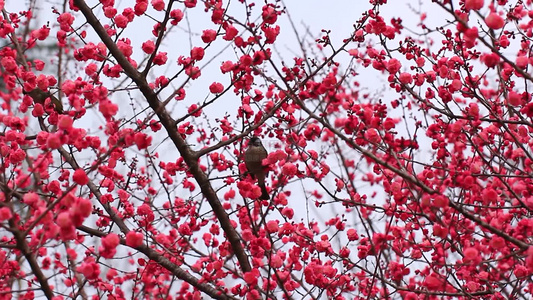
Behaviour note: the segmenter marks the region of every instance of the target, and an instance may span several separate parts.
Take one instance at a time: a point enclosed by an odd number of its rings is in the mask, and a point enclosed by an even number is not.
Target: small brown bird
[[[253,178],[257,178],[258,185],[261,189],[262,194],[259,199],[266,200],[270,199],[268,192],[265,185],[265,179],[268,174],[268,170],[266,168],[262,163],[263,159],[267,158],[268,154],[267,150],[263,146],[260,139],[254,136],[250,139],[249,143],[248,148],[245,153],[244,159],[246,167]]]
[[[36,88],[31,91],[24,94],[28,95],[33,99],[34,103],[39,103],[43,105],[44,107],[45,101],[48,97],[49,98],[54,107],[54,110],[59,114],[63,114],[63,106],[60,100],[48,91],[44,91],[39,88]]]

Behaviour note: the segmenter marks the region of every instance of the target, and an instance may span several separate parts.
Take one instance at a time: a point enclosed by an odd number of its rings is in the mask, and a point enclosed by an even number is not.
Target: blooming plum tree
[[[533,134],[532,67],[533,5],[531,1],[435,0],[409,10],[410,15],[390,16],[385,13],[396,1],[368,0],[364,12],[354,17],[350,33],[338,42],[330,30],[302,35],[282,1],[163,0],[101,1],[70,0],[51,11],[57,23],[39,23],[34,0],[23,10],[9,10],[4,0],[0,0],[1,75],[0,140],[0,299],[100,299],[325,299],[506,299],[531,298],[533,288]],[[242,156],[251,135],[259,136],[270,155],[262,162],[268,169],[269,200],[257,199],[257,187],[247,172]],[[281,33],[293,32],[300,49],[285,53]],[[53,43],[53,56],[34,56],[48,41]]]

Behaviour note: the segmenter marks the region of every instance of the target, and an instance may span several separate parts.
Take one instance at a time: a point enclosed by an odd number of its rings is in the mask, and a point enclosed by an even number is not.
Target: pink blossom
[[[226,32],[224,36],[223,37],[224,40],[228,41],[232,40],[237,36],[238,32],[238,30],[233,26],[232,25],[228,25],[225,29]]]
[[[404,72],[400,74],[399,79],[402,84],[411,84],[413,81],[411,74],[407,73],[408,72]]]
[[[76,169],[73,175],[73,181],[80,185],[86,185],[89,181],[89,179],[86,173],[83,169],[80,168]]]
[[[144,237],[142,233],[133,231],[131,231],[126,234],[126,245],[127,245],[131,247],[137,247],[142,246]]]
[[[485,18],[485,22],[489,28],[497,30],[497,29],[501,29],[504,25],[505,24],[505,20],[500,16],[497,14],[493,12],[492,12]]]
[[[128,39],[122,39],[117,42],[117,46],[124,56],[128,57],[132,55],[133,51],[130,40]]]
[[[484,0],[466,0],[464,1],[465,9],[470,10],[478,10],[484,7]]]
[[[151,41],[145,41],[142,45],[142,50],[147,54],[152,54],[155,49],[155,44],[154,42],[150,40]]]
[[[464,256],[464,261],[469,262],[473,261],[478,259],[479,255],[479,251],[474,247],[468,247],[470,248],[466,248],[463,252]]]
[[[203,48],[201,47],[193,47],[191,51],[191,57],[193,60],[197,60],[198,61],[203,59],[205,53]]]
[[[161,52],[157,53],[153,60],[154,64],[159,65],[164,65],[167,61],[167,52]]]
[[[170,17],[172,18],[171,23],[173,25],[177,25],[183,18],[184,17],[184,13],[179,9],[175,9],[170,12]]]
[[[72,29],[71,27],[74,21],[74,17],[72,14],[68,13],[62,13],[57,19],[58,22],[62,31],[70,32]]]
[[[216,94],[223,92],[224,88],[224,87],[221,83],[215,82],[211,84],[209,88],[211,93]]]
[[[161,11],[165,8],[165,4],[163,0],[152,0],[151,3],[153,7],[156,11]]]
[[[217,33],[216,31],[211,29],[208,29],[203,31],[201,38],[204,43],[209,43],[215,40],[217,35]]]
[[[11,219],[12,217],[13,216],[9,207],[8,207],[5,206],[0,208],[0,222]]]
[[[117,15],[114,19],[116,25],[120,28],[126,28],[127,24],[128,24],[128,20],[125,16],[120,14],[121,15]]]

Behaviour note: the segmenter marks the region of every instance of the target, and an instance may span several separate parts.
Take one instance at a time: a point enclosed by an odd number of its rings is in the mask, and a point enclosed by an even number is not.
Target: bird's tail
[[[262,195],[261,193],[260,199],[263,200],[269,200],[270,198],[267,190],[265,185],[263,184],[259,184],[259,186],[261,189]]]

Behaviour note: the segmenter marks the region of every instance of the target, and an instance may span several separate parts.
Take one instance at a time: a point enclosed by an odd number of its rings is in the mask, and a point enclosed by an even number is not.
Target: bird
[[[268,155],[267,151],[262,144],[260,139],[254,135],[249,141],[248,147],[245,152],[244,159],[246,167],[252,178],[257,178],[257,183],[260,188],[262,193],[259,199],[266,200],[270,199],[268,192],[265,185],[265,179],[268,174],[268,171],[262,162]]]
[[[63,106],[60,100],[48,91],[44,91],[39,88],[35,88],[29,92],[23,92],[28,95],[33,99],[34,103],[39,103],[43,105],[44,107],[45,101],[48,97],[49,98],[54,107],[54,110],[59,114],[63,114]]]

